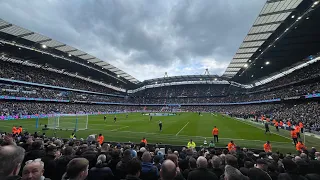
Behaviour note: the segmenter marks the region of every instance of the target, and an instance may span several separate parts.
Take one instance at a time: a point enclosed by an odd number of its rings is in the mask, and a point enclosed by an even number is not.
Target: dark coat
[[[281,173],[280,175],[279,173],[278,180],[284,180],[288,179],[293,180],[307,180],[307,178],[298,174]]]
[[[66,171],[67,164],[74,158],[75,158],[75,156],[69,155],[65,156],[62,156],[59,158],[55,160],[56,166],[56,175],[55,179],[52,180],[61,180],[62,178],[62,177]]]
[[[142,169],[140,174],[140,178],[143,180],[151,180],[158,179],[158,168],[151,163],[148,163],[142,162]]]
[[[313,173],[311,174],[306,174],[305,177],[309,180],[320,180],[320,175],[318,174]]]
[[[224,170],[220,168],[212,168],[211,171],[219,178],[223,173],[224,175]]]
[[[127,175],[125,179],[122,180],[142,180],[139,178],[134,176],[128,175]]]
[[[218,180],[218,177],[212,172],[205,168],[200,168],[196,169],[190,172],[188,176],[188,180],[201,180],[199,179],[204,180]]]
[[[114,179],[114,176],[110,168],[106,166],[108,165],[106,164],[101,164],[99,165],[94,166],[96,167],[91,168],[88,174],[88,175],[87,179],[90,180],[101,180]]]
[[[56,179],[57,172],[56,171],[56,167],[55,156],[53,155],[49,155],[49,154],[40,159],[44,162],[44,174],[43,176],[47,177],[45,178]]]

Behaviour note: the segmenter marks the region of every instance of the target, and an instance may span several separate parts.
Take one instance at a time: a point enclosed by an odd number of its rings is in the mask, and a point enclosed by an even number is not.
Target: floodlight
[[[291,18],[294,18],[295,16],[296,15],[292,15]]]
[[[244,67],[247,68],[248,66],[248,64],[244,64]]]
[[[68,54],[69,57],[71,57],[71,54]]]
[[[268,61],[266,61],[265,64],[268,65],[271,63]]]
[[[44,44],[43,43],[41,47],[43,48],[47,48],[48,47]]]

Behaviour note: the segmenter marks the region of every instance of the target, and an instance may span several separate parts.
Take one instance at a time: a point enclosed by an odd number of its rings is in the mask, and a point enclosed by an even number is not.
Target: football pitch
[[[144,137],[152,144],[157,143],[177,145],[186,145],[191,138],[198,146],[202,146],[205,139],[209,142],[213,139],[211,133],[214,126],[219,127],[219,143],[215,143],[217,147],[226,147],[227,143],[232,140],[241,147],[263,149],[263,145],[268,139],[271,143],[273,148],[273,152],[277,151],[284,152],[295,152],[295,148],[293,144],[288,131],[282,130],[278,133],[271,127],[272,135],[265,135],[263,125],[246,122],[220,114],[203,113],[200,117],[197,113],[181,113],[181,115],[171,116],[154,116],[150,122],[149,116],[145,116],[140,113],[129,113],[127,119],[125,114],[117,114],[117,120],[115,124],[113,118],[113,114],[108,115],[105,123],[103,119],[104,115],[89,115],[89,120],[88,129],[76,132],[77,138],[85,138],[91,134],[98,134],[102,133],[105,137],[105,141],[116,142],[134,142],[138,143]],[[48,122],[47,118],[38,120],[41,125],[37,130],[35,126],[36,119],[0,121],[0,131],[4,131],[11,132],[12,125],[23,126],[24,131],[32,133],[36,131],[42,135],[42,126]],[[68,138],[72,131],[62,130],[47,130],[45,134],[49,137],[57,137]],[[319,139],[310,137],[306,142],[307,148],[312,146],[320,148]],[[163,124],[163,129],[161,133],[158,124],[161,120]]]

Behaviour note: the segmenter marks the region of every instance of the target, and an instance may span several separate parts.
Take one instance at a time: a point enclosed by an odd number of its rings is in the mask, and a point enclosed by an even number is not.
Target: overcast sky
[[[169,76],[191,74],[204,74],[206,67],[213,74],[222,75],[259,13],[266,0],[0,0],[0,18],[15,24],[75,47],[99,58],[121,69],[140,80],[161,77],[167,72]]]

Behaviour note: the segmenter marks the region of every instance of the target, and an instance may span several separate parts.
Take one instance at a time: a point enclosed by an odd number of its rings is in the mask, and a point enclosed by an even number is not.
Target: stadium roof
[[[193,81],[215,81],[226,80],[226,78],[221,77],[217,75],[184,75],[182,76],[173,76],[167,77],[157,78],[146,80],[139,84],[140,86],[145,85],[157,84],[170,83],[176,82]]]
[[[40,34],[18,26],[10,23],[0,18],[0,32],[8,34],[14,36],[14,40],[18,42],[20,38],[22,39],[30,41],[34,44],[40,44],[43,49],[49,48],[54,49],[66,55],[67,58],[76,57],[82,59],[82,60],[100,67],[104,71],[108,71],[113,73],[117,78],[121,77],[132,83],[136,84],[140,81],[130,75],[114,66],[107,62],[91,55],[78,49],[48,37]]]
[[[320,18],[319,5],[319,1],[307,0],[268,0],[262,9],[259,15],[232,60],[222,77],[231,78],[235,81],[241,83],[247,83],[251,82],[255,79],[265,76],[280,70],[306,58],[307,57],[320,51],[320,37],[319,24]]]

